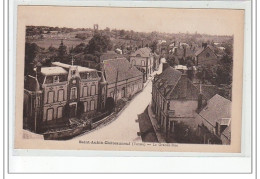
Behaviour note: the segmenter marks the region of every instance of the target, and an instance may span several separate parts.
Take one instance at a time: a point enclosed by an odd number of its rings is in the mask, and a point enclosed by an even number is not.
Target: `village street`
[[[137,131],[138,133],[140,131],[138,122],[135,121],[138,119],[138,115],[144,112],[144,111],[151,101],[152,95],[151,96],[152,89],[152,85],[151,78],[144,87],[143,91],[138,94],[137,95],[128,105],[114,121],[107,125],[91,132],[73,139],[71,140],[93,140],[106,141],[104,140],[111,141],[120,141],[129,142],[127,141],[136,142],[142,142],[142,141],[141,137],[137,135]],[[159,70],[153,73],[154,76],[157,73],[161,73],[162,69],[162,64],[160,64]]]

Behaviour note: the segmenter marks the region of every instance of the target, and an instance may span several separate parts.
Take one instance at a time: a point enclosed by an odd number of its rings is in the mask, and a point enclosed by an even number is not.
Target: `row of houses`
[[[176,132],[177,128],[182,124],[187,128],[181,130],[195,134],[196,134],[201,143],[230,144],[231,138],[231,101],[217,94],[218,93],[217,89],[211,87],[213,86],[201,85],[196,85],[188,78],[187,73],[175,69],[165,63],[163,66],[163,71],[160,75],[156,75],[153,80],[152,91],[152,100],[151,107],[156,118],[161,131],[165,136],[167,142],[175,142]]]
[[[76,65],[71,65],[58,62],[53,62],[50,67],[44,67],[38,66],[34,75],[29,75],[25,77],[24,96],[24,128],[27,128],[37,133],[41,133],[47,128],[55,127],[58,125],[66,125],[71,118],[78,118],[83,114],[88,116],[103,112],[107,110],[107,105],[112,105],[106,103],[109,98],[115,102],[121,99],[128,99],[130,98],[143,89],[143,74],[125,58],[116,58],[112,59],[104,60],[101,65],[102,67],[101,71]]]

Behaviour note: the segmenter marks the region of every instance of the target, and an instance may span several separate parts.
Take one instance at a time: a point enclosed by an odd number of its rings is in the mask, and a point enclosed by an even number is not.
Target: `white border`
[[[251,56],[251,1],[235,1],[229,2],[223,1],[219,2],[201,1],[178,2],[142,1],[120,1],[95,1],[67,1],[47,0],[43,1],[35,0],[19,0],[14,2],[10,1],[9,22],[9,100],[9,145],[10,172],[91,172],[129,172],[133,171],[138,172],[191,172],[250,172],[251,170],[251,89],[251,60],[249,60]],[[48,150],[13,150],[14,119],[14,107],[15,101],[14,97],[15,91],[15,61],[16,47],[17,5],[52,5],[75,6],[114,6],[119,7],[123,6],[132,7],[163,7],[186,8],[220,8],[245,9],[245,50],[244,57],[248,60],[244,60],[243,97],[242,143],[242,152],[239,154],[231,153],[203,153],[159,152],[126,152],[104,151],[70,151]],[[129,168],[128,161],[124,166],[125,157],[109,158],[112,156],[140,156],[137,158],[128,158],[129,163],[133,162],[136,164]],[[69,162],[78,164],[76,165],[69,165],[71,168],[62,165]],[[108,165],[104,169],[104,163],[113,162],[113,165]],[[48,165],[39,165],[39,163],[48,163]],[[164,156],[176,156],[174,157],[161,158]],[[62,156],[75,156],[73,157],[60,157]],[[109,157],[98,157],[96,156],[111,156]],[[155,158],[151,156],[161,156]],[[187,168],[188,163],[191,167]],[[189,157],[187,156],[197,156],[195,157]],[[53,171],[51,168],[57,169]],[[58,170],[57,166],[60,166]],[[87,156],[90,158],[85,158]]]

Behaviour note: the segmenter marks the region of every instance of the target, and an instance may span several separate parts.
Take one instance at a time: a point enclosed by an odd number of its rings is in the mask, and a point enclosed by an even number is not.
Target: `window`
[[[91,111],[95,109],[95,102],[96,101],[92,100],[91,99],[90,108]]]
[[[47,108],[47,121],[49,121],[53,120],[53,115],[54,109],[53,108],[49,108],[48,110]]]
[[[62,89],[61,88],[58,92],[58,101],[63,101],[64,99],[64,90]]]
[[[57,108],[57,117],[58,119],[63,117],[62,116],[63,107],[61,106]]]
[[[87,112],[88,110],[88,102],[84,102],[84,112]]]
[[[142,67],[143,66],[145,66],[145,61],[143,59],[141,62]]]
[[[45,82],[47,84],[49,84],[53,83],[53,76],[47,76]]]
[[[89,96],[88,95],[88,88],[89,87],[85,86],[83,88],[83,97]]]
[[[59,83],[59,76],[53,76],[53,83]]]
[[[49,91],[48,93],[48,97],[47,100],[48,98],[47,103],[53,103],[54,101],[54,91]]]
[[[206,53],[206,57],[210,57],[210,54],[208,53]]]
[[[110,92],[110,97],[114,98],[114,92]]]
[[[77,89],[78,88],[75,87],[71,88],[70,100],[71,99],[76,99],[77,97]]]
[[[91,88],[91,94],[92,96],[96,94],[96,86],[92,85]]]
[[[88,73],[80,73],[80,77],[83,79],[88,79],[90,76],[90,74]]]
[[[76,70],[72,70],[71,73],[72,77],[73,76],[76,74]]]
[[[59,75],[59,82],[62,82],[67,81],[66,75]]]

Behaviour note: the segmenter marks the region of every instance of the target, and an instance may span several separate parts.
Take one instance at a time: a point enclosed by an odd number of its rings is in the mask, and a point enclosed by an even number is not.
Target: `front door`
[[[72,104],[71,106],[70,104],[70,118],[77,116],[76,115],[76,104]]]

